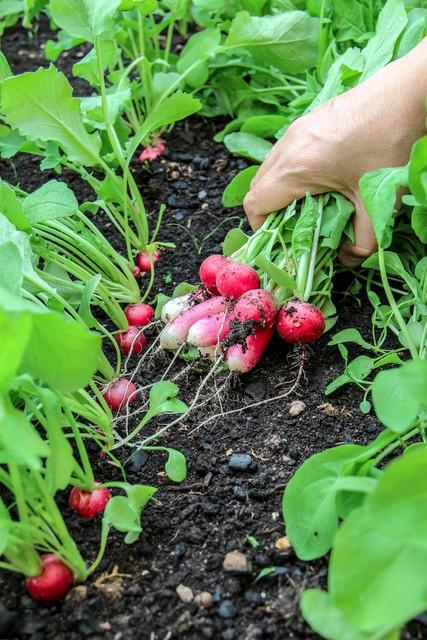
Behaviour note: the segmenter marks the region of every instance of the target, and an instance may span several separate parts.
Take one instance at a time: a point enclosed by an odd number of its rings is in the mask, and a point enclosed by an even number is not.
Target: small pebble
[[[225,599],[227,600],[223,600],[218,609],[218,613],[220,617],[226,619],[230,619],[236,617],[238,612],[237,608],[231,600]]]
[[[247,574],[251,572],[251,564],[246,555],[236,550],[228,552],[224,559],[223,563],[223,567],[225,571],[233,573],[243,574]]]
[[[179,584],[176,588],[176,592],[179,598],[183,603],[188,604],[193,601],[194,596],[191,588],[186,586],[182,584]]]
[[[244,488],[239,485],[235,485],[233,488],[233,493],[236,498],[240,500],[244,500],[248,497],[248,493],[247,492]]]
[[[199,200],[203,200],[207,196],[207,192],[204,190],[202,190],[198,192],[198,198]]]
[[[229,468],[235,471],[245,471],[249,468],[252,463],[252,456],[244,453],[242,454],[233,453],[230,457],[229,462]]]
[[[194,601],[200,608],[204,608],[207,609],[212,607],[214,603],[213,595],[209,592],[205,591],[200,593],[195,596]]]
[[[287,536],[283,536],[283,537],[276,539],[274,545],[276,549],[280,551],[284,551],[290,548],[291,546],[290,542]]]
[[[299,400],[292,402],[288,412],[291,417],[295,417],[299,415],[305,411],[306,409],[306,404],[302,401]]]

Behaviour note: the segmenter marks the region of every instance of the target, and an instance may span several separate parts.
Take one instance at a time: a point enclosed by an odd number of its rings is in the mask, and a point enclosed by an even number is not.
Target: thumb
[[[355,243],[351,244],[348,240],[344,241],[340,250],[339,257],[343,265],[352,268],[358,266],[368,257],[377,250],[377,245],[374,230],[370,219],[365,209],[359,194],[357,192],[351,199],[355,206],[355,212],[353,222],[355,239]]]

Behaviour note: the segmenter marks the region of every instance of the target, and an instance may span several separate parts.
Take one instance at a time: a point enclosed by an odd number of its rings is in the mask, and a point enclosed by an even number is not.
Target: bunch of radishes
[[[161,319],[167,324],[160,335],[160,344],[165,349],[176,350],[186,343],[199,349],[200,353],[213,359],[223,358],[230,370],[242,373],[250,371],[259,361],[272,337],[275,326],[282,340],[292,343],[307,343],[319,338],[324,331],[325,321],[322,312],[312,304],[296,299],[290,300],[279,310],[274,295],[270,292],[260,288],[260,279],[256,270],[249,265],[215,254],[205,259],[200,267],[199,273],[203,286],[188,295],[173,299],[164,305]]]

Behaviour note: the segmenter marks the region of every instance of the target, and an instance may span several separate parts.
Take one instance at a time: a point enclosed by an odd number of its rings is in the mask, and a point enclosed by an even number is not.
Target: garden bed
[[[370,441],[380,429],[373,415],[363,415],[359,408],[360,397],[355,389],[344,389],[327,399],[323,393],[327,383],[342,371],[342,361],[336,349],[327,346],[328,335],[315,345],[305,368],[305,378],[294,395],[253,408],[247,406],[283,394],[286,382],[293,376],[292,350],[274,341],[260,365],[253,372],[230,383],[221,405],[213,401],[172,430],[161,442],[185,453],[189,472],[183,484],[174,484],[164,476],[161,454],[137,455],[125,466],[130,481],[158,485],[159,491],[142,516],[144,532],[137,544],[127,547],[117,532],[109,537],[108,550],[99,568],[86,585],[75,588],[64,602],[44,606],[29,599],[20,576],[0,573],[0,637],[69,640],[90,636],[95,638],[164,640],[180,636],[192,639],[210,638],[253,640],[260,638],[318,638],[303,621],[299,611],[299,597],[306,587],[325,586],[326,562],[302,563],[290,549],[279,549],[284,532],[281,510],[282,489],[299,464],[314,453],[339,443]],[[148,171],[137,165],[134,172],[150,214],[155,215],[161,203],[168,204],[160,239],[175,242],[177,250],[166,255],[156,276],[157,287],[168,293],[182,280],[195,281],[201,257],[221,250],[221,240],[243,210],[221,208],[221,195],[227,183],[245,163],[228,155],[223,146],[211,140],[222,123],[194,118],[176,126],[167,139],[167,154]],[[46,64],[41,46],[50,35],[45,21],[41,21],[38,32],[31,41],[25,31],[15,27],[3,36],[3,49],[15,73]],[[49,174],[40,174],[36,158],[24,156],[0,163],[2,177],[21,184],[27,191],[36,188]],[[363,333],[369,331],[371,310],[367,301],[344,296],[339,300],[340,328],[355,326]],[[69,528],[88,560],[96,555],[100,523],[70,520]],[[194,596],[208,591],[212,601],[209,609],[181,601],[175,589],[180,585],[190,588]],[[225,570],[222,564],[227,553],[239,550],[248,561],[239,574]],[[192,395],[199,372],[191,372],[178,382],[183,396]],[[423,624],[413,623],[403,638],[426,638]],[[65,176],[80,200],[88,197],[77,178]],[[67,74],[78,50],[63,55],[58,64]],[[296,417],[289,416],[290,404],[297,399],[304,401],[306,409]],[[109,226],[97,221],[109,239],[119,242]],[[102,458],[96,465],[100,480],[108,463]],[[275,566],[276,570],[254,583],[258,573]],[[70,79],[80,92],[86,87]],[[183,589],[180,598],[191,597]],[[110,479],[115,468],[107,467]]]

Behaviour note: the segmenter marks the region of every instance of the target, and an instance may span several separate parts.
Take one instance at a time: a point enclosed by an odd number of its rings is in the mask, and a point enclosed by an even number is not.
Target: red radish
[[[199,270],[199,275],[201,280],[210,293],[214,295],[220,295],[216,286],[216,278],[220,270],[230,262],[230,259],[218,254],[212,254],[201,263]]]
[[[31,596],[35,599],[41,601],[52,601],[60,599],[64,597],[72,587],[74,578],[71,569],[59,558],[53,554],[45,554],[41,556],[41,573],[37,576],[28,576],[26,579],[26,586]]]
[[[165,327],[160,335],[160,344],[162,348],[175,350],[185,342],[191,326],[196,322],[202,318],[208,317],[219,313],[225,311],[227,303],[225,298],[217,296],[212,298],[194,306],[177,317],[169,324]]]
[[[262,289],[253,289],[242,295],[237,301],[234,307],[234,317],[238,320],[242,321],[251,320],[256,321],[260,327],[271,326],[274,322],[277,312],[277,306],[273,295],[267,291]]]
[[[155,136],[153,139],[154,145],[147,145],[142,152],[138,158],[138,161],[142,163],[146,161],[151,162],[155,160],[164,152],[166,147],[165,142],[161,137]]]
[[[147,272],[151,272],[151,263],[154,264],[160,259],[160,251],[154,251],[151,255],[151,262],[150,261],[150,255],[146,252],[140,252],[136,257],[136,264],[138,268],[142,271]]]
[[[170,322],[180,315],[200,302],[202,302],[208,298],[208,292],[204,289],[200,288],[193,291],[188,294],[171,299],[162,307],[161,318],[164,323]]]
[[[129,326],[128,330],[124,332],[121,332],[115,335],[115,339],[119,346],[122,353],[127,354],[131,353],[134,355],[139,354],[146,346],[147,342],[145,337],[141,329],[135,326]]]
[[[241,373],[245,373],[253,369],[260,360],[273,335],[273,328],[267,327],[268,328],[258,329],[254,334],[247,336],[245,345],[235,344],[228,348],[225,359],[230,370]]]
[[[104,511],[107,504],[111,497],[111,493],[108,488],[104,487],[96,488],[91,491],[87,491],[77,487],[72,488],[69,498],[69,507],[85,518],[92,518]],[[95,486],[99,486],[100,483],[95,483]]]
[[[286,303],[279,312],[277,320],[277,330],[281,338],[287,342],[292,343],[308,343],[317,340],[323,334],[325,327],[325,319],[320,309],[310,303],[298,300],[291,300]]]
[[[138,327],[142,327],[145,326],[151,322],[154,316],[154,309],[150,305],[143,303],[133,304],[127,305],[124,311],[126,317],[130,325]]]
[[[250,290],[259,288],[260,282],[257,272],[250,266],[242,263],[230,262],[218,272],[216,280],[216,286],[220,294],[231,299],[237,299],[245,293]]]
[[[104,390],[102,394],[107,404],[113,411],[117,411],[123,406],[133,403],[137,398],[137,387],[129,380],[125,378],[119,378],[113,382]]]
[[[141,269],[137,266],[136,265],[133,269],[132,273],[135,278],[140,276],[141,274]]]
[[[192,325],[188,333],[187,342],[191,345],[201,348],[210,347],[217,344],[221,340],[225,338],[230,329],[230,320],[234,318],[233,312],[228,314],[223,312],[215,315],[204,317],[199,320]]]

